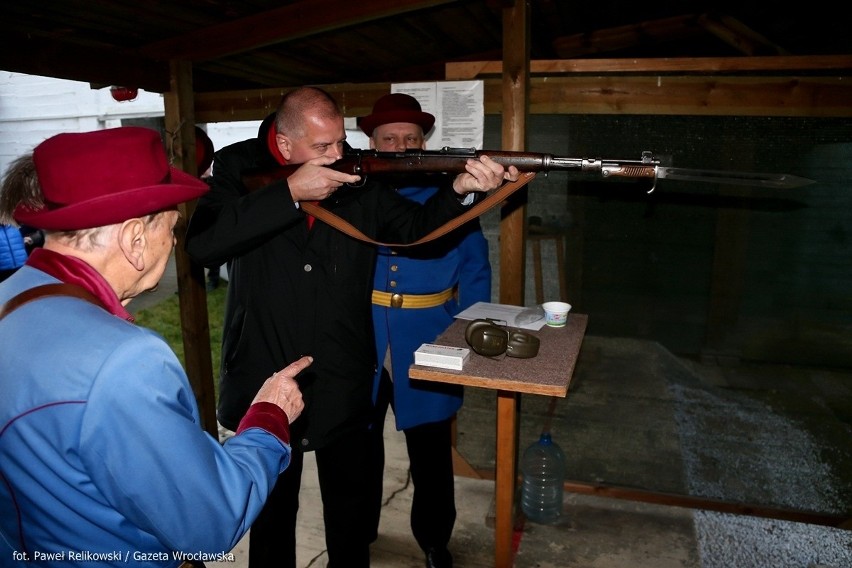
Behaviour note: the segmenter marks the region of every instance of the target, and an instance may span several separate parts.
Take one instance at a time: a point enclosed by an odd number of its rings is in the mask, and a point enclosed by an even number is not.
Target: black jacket
[[[240,179],[240,172],[253,167],[276,166],[263,139],[252,139],[227,146],[215,154],[211,190],[200,198],[187,228],[186,250],[200,265],[228,264],[229,281],[224,325],[218,419],[226,428],[235,429],[264,380],[301,356],[312,355],[315,362],[298,378],[306,408],[292,426],[293,446],[309,452],[323,446],[351,428],[367,427],[371,406],[371,384],[376,365],[371,316],[371,295],[376,246],[349,237],[318,220],[309,234],[304,214],[294,203],[284,180],[248,193]],[[361,188],[342,187],[322,204],[376,240],[402,243],[415,241],[465,210],[450,187],[451,177],[444,188],[422,206],[400,196],[387,184],[372,178]]]

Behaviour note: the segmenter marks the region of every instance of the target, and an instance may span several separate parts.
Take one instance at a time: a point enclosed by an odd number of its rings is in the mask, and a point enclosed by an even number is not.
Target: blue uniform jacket
[[[178,566],[174,553],[223,555],[240,540],[261,509],[278,476],[289,463],[291,449],[272,434],[252,427],[222,444],[201,429],[194,393],[177,357],[158,334],[112,315],[99,307],[77,298],[45,297],[19,307],[0,322],[0,488],[0,566],[20,565],[24,554],[38,566]],[[0,305],[25,289],[57,280],[41,271],[26,265],[0,285]]]
[[[478,301],[491,301],[491,270],[488,253],[488,244],[476,219],[440,239],[413,248],[401,248],[393,251],[386,247],[380,247],[374,278],[374,289],[391,293],[430,294],[458,286],[458,296],[441,306],[419,309],[372,306],[377,358],[381,363],[389,345],[393,364],[394,396],[394,413],[398,430],[449,418],[462,406],[463,391],[461,386],[408,379],[408,370],[414,359],[413,353],[421,344],[433,342],[453,321],[455,315]],[[423,202],[437,190],[433,187],[409,187],[398,190],[400,194],[414,201]],[[374,377],[373,398],[375,402],[380,374],[381,367]]]

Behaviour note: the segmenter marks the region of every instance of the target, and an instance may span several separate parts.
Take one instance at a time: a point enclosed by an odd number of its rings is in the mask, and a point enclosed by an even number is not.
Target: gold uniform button
[[[396,293],[391,295],[391,299],[390,304],[392,308],[398,308],[402,307],[403,301],[403,295]]]
[[[398,265],[392,265],[391,264],[390,269],[392,272],[397,272],[399,269]]]

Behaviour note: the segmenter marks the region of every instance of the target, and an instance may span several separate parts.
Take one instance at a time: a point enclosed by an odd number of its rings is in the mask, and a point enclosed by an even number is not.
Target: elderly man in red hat
[[[450,233],[415,250],[379,247],[372,294],[372,308],[378,362],[384,361],[374,376],[373,396],[376,406],[376,418],[373,428],[374,467],[371,485],[371,526],[378,531],[382,499],[384,456],[383,431],[388,406],[392,406],[396,426],[405,436],[414,490],[410,520],[414,537],[426,556],[426,568],[451,568],[453,559],[448,547],[456,516],[452,454],[452,418],[462,405],[462,386],[411,381],[407,375],[414,353],[421,344],[433,342],[452,322],[455,315],[478,301],[491,302],[491,269],[487,242],[476,219]],[[434,125],[435,117],[423,111],[418,101],[408,94],[392,93],[377,100],[370,115],[359,118],[358,125],[370,139],[370,147],[385,152],[400,152],[410,149],[425,149],[427,135]],[[416,202],[424,202],[438,190],[432,178],[410,176],[396,189],[399,195]]]
[[[85,133],[58,134],[37,146],[32,154],[18,159],[4,178],[0,198],[0,217],[45,230],[45,242],[14,275],[0,285],[0,470],[0,553],[5,566],[30,561],[36,564],[175,566],[211,559],[223,560],[256,518],[278,477],[290,461],[290,423],[300,415],[304,403],[294,377],[312,362],[304,357],[266,380],[240,423],[237,434],[223,445],[201,429],[195,396],[178,359],[161,336],[137,326],[125,306],[137,295],[158,285],[174,246],[179,203],[199,197],[209,189],[205,182],[169,166],[159,133],[146,128],[125,127]]]
[[[467,161],[465,173],[446,179],[434,196],[422,205],[403,198],[377,176],[365,180],[327,167],[343,156],[346,137],[343,116],[334,99],[324,90],[305,86],[285,94],[267,131],[262,128],[257,137],[219,149],[214,160],[211,191],[199,200],[188,227],[186,250],[201,264],[228,262],[229,282],[224,330],[218,422],[232,430],[267,372],[309,353],[315,361],[298,380],[306,403],[303,416],[294,427],[293,465],[280,477],[269,502],[252,528],[249,546],[250,567],[295,568],[294,544],[304,452],[315,452],[322,503],[329,568],[364,568],[370,565],[370,528],[365,521],[370,500],[365,490],[368,477],[365,461],[373,406],[370,393],[377,363],[369,308],[377,246],[349,236],[322,221],[307,217],[301,207],[302,201],[317,201],[370,237],[385,242],[414,242],[467,210],[466,200],[518,177],[517,168],[506,168],[486,157]],[[241,177],[248,170],[301,163],[285,178],[249,192]]]

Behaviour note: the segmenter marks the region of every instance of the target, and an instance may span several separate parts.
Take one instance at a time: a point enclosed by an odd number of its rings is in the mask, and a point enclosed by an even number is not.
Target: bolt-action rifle
[[[598,173],[604,178],[622,178],[651,180],[654,190],[657,180],[664,179],[710,182],[725,184],[760,186],[770,188],[792,188],[814,183],[813,180],[785,174],[689,169],[662,166],[650,151],[642,152],[640,160],[620,160],[589,158],[572,158],[555,156],[551,154],[512,151],[478,150],[470,148],[452,148],[446,147],[440,150],[408,150],[401,152],[382,152],[374,150],[348,150],[342,158],[327,167],[346,173],[363,176],[390,174],[456,174],[465,172],[466,160],[485,155],[507,168],[514,165],[522,172],[545,172],[558,171]],[[294,172],[298,165],[288,165],[267,169],[242,172],[244,185],[251,191],[287,177]]]

